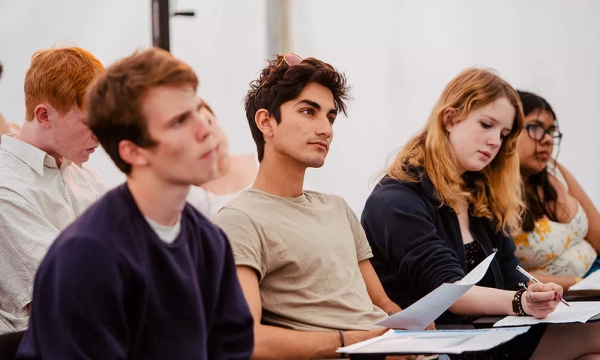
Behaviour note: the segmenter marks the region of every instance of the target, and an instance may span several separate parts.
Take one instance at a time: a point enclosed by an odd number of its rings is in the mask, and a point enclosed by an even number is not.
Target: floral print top
[[[570,223],[560,223],[552,221],[545,217],[536,221],[534,231],[527,233],[522,233],[514,237],[516,248],[516,254],[520,259],[523,267],[529,271],[536,271],[552,275],[577,276],[583,277],[591,267],[597,256],[596,252],[592,245],[584,239],[588,231],[588,218],[582,206],[578,204],[578,211]],[[566,181],[558,168],[547,167],[549,173],[554,176],[568,189]]]

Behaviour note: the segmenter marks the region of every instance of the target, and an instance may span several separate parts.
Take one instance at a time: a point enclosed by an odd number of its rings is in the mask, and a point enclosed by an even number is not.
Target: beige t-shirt
[[[257,271],[263,309],[262,323],[298,330],[371,330],[375,323],[387,317],[384,311],[372,304],[357,262],[371,258],[372,253],[363,230],[356,216],[341,197],[308,191],[296,198],[286,198],[273,195],[254,189],[248,189],[224,206],[213,218],[213,222],[224,230],[232,246],[237,266],[249,266]]]

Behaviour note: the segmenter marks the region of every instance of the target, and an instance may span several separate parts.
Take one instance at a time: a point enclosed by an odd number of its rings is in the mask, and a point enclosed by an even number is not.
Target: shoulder
[[[18,186],[16,182],[7,181],[4,177],[0,182],[0,199],[3,203],[24,202],[28,202],[28,201],[25,195],[29,192],[27,189]],[[4,175],[0,170],[0,178]]]
[[[187,228],[191,231],[195,232],[195,235],[206,242],[203,246],[208,246],[212,248],[224,248],[226,245],[226,237],[222,230],[210,221],[200,212],[191,205],[187,203],[181,216],[186,223]]]
[[[576,189],[581,188],[574,176],[566,167],[555,160],[551,160],[553,161],[547,165],[546,168],[547,173],[550,175],[549,179],[555,183],[559,183],[569,192]],[[555,184],[552,185],[556,186]]]
[[[106,294],[128,282],[136,268],[136,259],[123,253],[121,249],[97,235],[94,231],[88,231],[73,223],[61,233],[50,247],[40,264],[36,274],[34,288],[38,290],[57,287],[75,290],[89,287],[101,290]],[[97,287],[98,283],[103,286]]]
[[[119,237],[124,225],[132,223],[132,215],[134,211],[139,211],[133,200],[127,202],[125,184],[123,184],[111,190],[101,197],[84,211],[67,229],[71,234],[86,235],[91,238],[106,242],[114,242]]]
[[[120,257],[117,248],[112,245],[112,241],[106,241],[106,239],[115,239],[109,234],[104,234],[100,227],[90,229],[85,222],[78,219],[62,231],[50,247],[47,254],[42,262],[42,266],[57,266],[63,268],[68,271],[75,269],[79,272],[84,272],[91,268],[100,271],[100,268],[104,268],[111,263],[119,262]]]
[[[260,215],[265,212],[256,208],[254,212],[248,207],[243,204],[235,204],[236,198],[231,201],[219,210],[212,219],[212,222],[227,233],[234,230],[238,231],[242,229],[246,232],[251,231],[251,229],[256,227],[256,222],[260,222],[260,219],[264,216]],[[268,214],[265,214],[266,218],[268,218]]]
[[[355,218],[356,215],[350,206],[347,202],[342,196],[334,194],[324,193],[315,191],[307,190],[303,190],[304,194],[310,199],[311,203],[315,206],[325,206],[329,208],[333,208],[340,212],[345,212],[349,218]]]
[[[29,166],[9,152],[1,148],[0,149],[0,188],[13,189],[20,191],[30,186],[29,176],[39,176]]]
[[[347,203],[342,196],[338,195],[309,190],[303,190],[304,195],[308,197],[313,203],[334,204],[343,207],[348,207]]]
[[[427,205],[431,203],[426,194],[421,183],[416,182],[400,181],[386,176],[380,180],[368,198],[365,207],[366,208],[388,206],[411,208],[417,205]]]
[[[185,221],[191,223],[193,227],[199,229],[201,232],[215,234],[219,232],[219,230],[206,216],[196,209],[192,204],[186,203],[182,215],[183,218],[185,218]]]
[[[227,203],[222,209],[236,209],[244,212],[249,211],[256,206],[262,206],[273,202],[269,195],[258,191],[256,191],[250,188],[243,190],[234,198]]]
[[[245,227],[263,218],[268,221],[270,210],[273,206],[271,198],[260,192],[252,191],[252,189],[246,189],[241,192],[235,197],[229,201],[222,207],[217,212],[212,218],[212,222],[226,231],[231,227],[239,228],[243,226]]]

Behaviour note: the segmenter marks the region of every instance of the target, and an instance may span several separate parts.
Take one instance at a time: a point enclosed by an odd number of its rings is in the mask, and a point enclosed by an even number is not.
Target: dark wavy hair
[[[315,58],[307,58],[297,65],[289,66],[284,60],[283,55],[276,55],[274,59],[269,61],[269,65],[262,70],[258,79],[254,80],[250,83],[250,88],[244,100],[246,115],[252,135],[257,147],[258,160],[263,161],[265,140],[262,133],[255,122],[255,116],[258,110],[265,109],[274,117],[277,123],[282,123],[280,108],[282,104],[298,97],[308,84],[317,83],[329,89],[333,95],[336,110],[347,115],[346,102],[349,98],[349,88],[347,84],[345,75],[335,69],[329,64]]]
[[[543,170],[528,177],[524,182],[525,188],[524,192],[525,196],[526,208],[522,215],[523,223],[523,231],[528,232],[533,231],[535,227],[535,221],[546,215],[552,221],[557,221],[556,210],[558,196],[556,191],[550,182],[546,166]],[[532,93],[518,90],[518,93],[522,103],[524,115],[527,116],[532,113],[538,111],[545,111],[551,114],[554,120],[556,125],[559,125],[556,116],[551,106],[544,98]]]

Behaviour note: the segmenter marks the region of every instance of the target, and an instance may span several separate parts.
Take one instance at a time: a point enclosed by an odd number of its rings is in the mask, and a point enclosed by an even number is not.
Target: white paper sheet
[[[447,330],[425,331],[413,331],[391,330],[382,336],[365,341],[343,348],[338,349],[338,352],[354,354],[432,354],[444,353],[457,354],[467,351],[481,351],[490,349],[528,331],[530,327],[519,327],[517,328],[487,329],[469,330]]]
[[[376,324],[380,326],[392,329],[423,330],[451,306],[475,284],[483,278],[488,269],[490,264],[496,253],[492,253],[474,269],[456,284],[445,283],[407,308]]]
[[[494,324],[494,327],[510,326],[533,325],[543,323],[574,323],[576,322],[585,323],[591,318],[600,313],[600,302],[570,302],[570,308],[560,302],[555,311],[543,319],[537,319],[532,316],[508,316],[499,321]]]
[[[480,281],[484,276],[488,270],[489,266],[494,258],[496,253],[494,252],[485,259],[462,279],[457,283],[463,285],[474,285]]]
[[[596,271],[591,274],[587,277],[578,283],[575,284],[570,287],[569,290],[600,290],[600,271]]]

